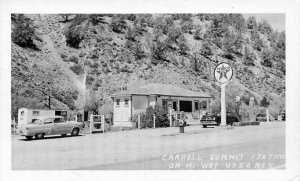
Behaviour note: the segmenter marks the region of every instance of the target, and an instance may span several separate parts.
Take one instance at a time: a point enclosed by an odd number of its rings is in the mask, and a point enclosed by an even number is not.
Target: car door
[[[53,118],[47,118],[45,119],[44,119],[40,126],[43,131],[43,134],[44,132],[47,136],[48,135],[52,134],[53,130]]]
[[[54,132],[53,130],[54,133],[52,134],[67,134],[69,132],[70,126],[70,125],[61,118],[55,118],[54,121],[54,130],[53,128]]]

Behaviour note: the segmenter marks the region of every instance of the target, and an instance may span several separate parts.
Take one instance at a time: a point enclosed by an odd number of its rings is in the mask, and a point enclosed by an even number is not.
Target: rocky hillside
[[[227,100],[229,108],[235,96],[240,95],[246,107],[251,96],[255,97],[257,105],[264,96],[271,104],[278,105],[276,111],[284,106],[285,86],[285,32],[277,32],[265,21],[257,23],[254,17],[246,19],[240,14],[142,14],[113,15],[107,14],[78,15],[66,14],[62,15],[38,14],[28,14],[24,15],[12,14],[12,73],[12,113],[15,114],[18,106],[43,107],[47,106],[49,94],[51,98],[52,108],[95,110],[99,108],[104,112],[112,111],[110,95],[118,91],[149,83],[160,83],[175,84],[181,87],[195,91],[202,90],[212,95],[215,99],[213,105],[217,110],[220,91],[220,86],[214,81],[213,70],[216,64],[220,62],[227,62],[233,66],[235,75],[232,80],[227,86]]]

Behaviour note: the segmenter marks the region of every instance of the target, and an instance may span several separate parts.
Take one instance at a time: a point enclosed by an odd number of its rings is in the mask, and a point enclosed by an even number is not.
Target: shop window
[[[125,106],[129,106],[129,99],[127,98],[124,99],[125,105]]]
[[[116,106],[120,106],[120,99],[116,99]]]

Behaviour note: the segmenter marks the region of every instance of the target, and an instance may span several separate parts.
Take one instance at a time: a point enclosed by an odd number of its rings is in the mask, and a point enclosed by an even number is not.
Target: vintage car
[[[65,121],[62,116],[48,116],[46,117],[39,117],[33,120],[31,123],[27,124],[20,125],[19,130],[18,130],[20,135],[25,136],[28,140],[32,139],[33,135],[36,139],[42,139],[46,135],[56,135],[60,134],[63,136],[67,136],[65,135],[70,134],[73,136],[77,136],[82,128],[85,126],[82,122],[69,121]]]
[[[201,118],[200,122],[205,129],[208,126],[219,126],[221,122],[221,114],[219,113],[207,113]],[[233,113],[231,112],[227,112],[226,115],[226,124],[229,125],[233,125],[234,122],[239,122],[239,120],[237,116]]]

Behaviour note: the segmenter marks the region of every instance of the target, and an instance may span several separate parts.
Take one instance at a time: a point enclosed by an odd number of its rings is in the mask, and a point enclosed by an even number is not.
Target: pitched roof
[[[175,85],[165,84],[160,84],[152,83],[136,88],[131,89],[133,90],[125,91],[121,91],[110,96],[113,97],[126,96],[135,95],[163,95],[168,96],[187,97],[204,97],[208,98],[212,97],[208,94],[203,92],[197,92],[189,90],[179,87]]]

